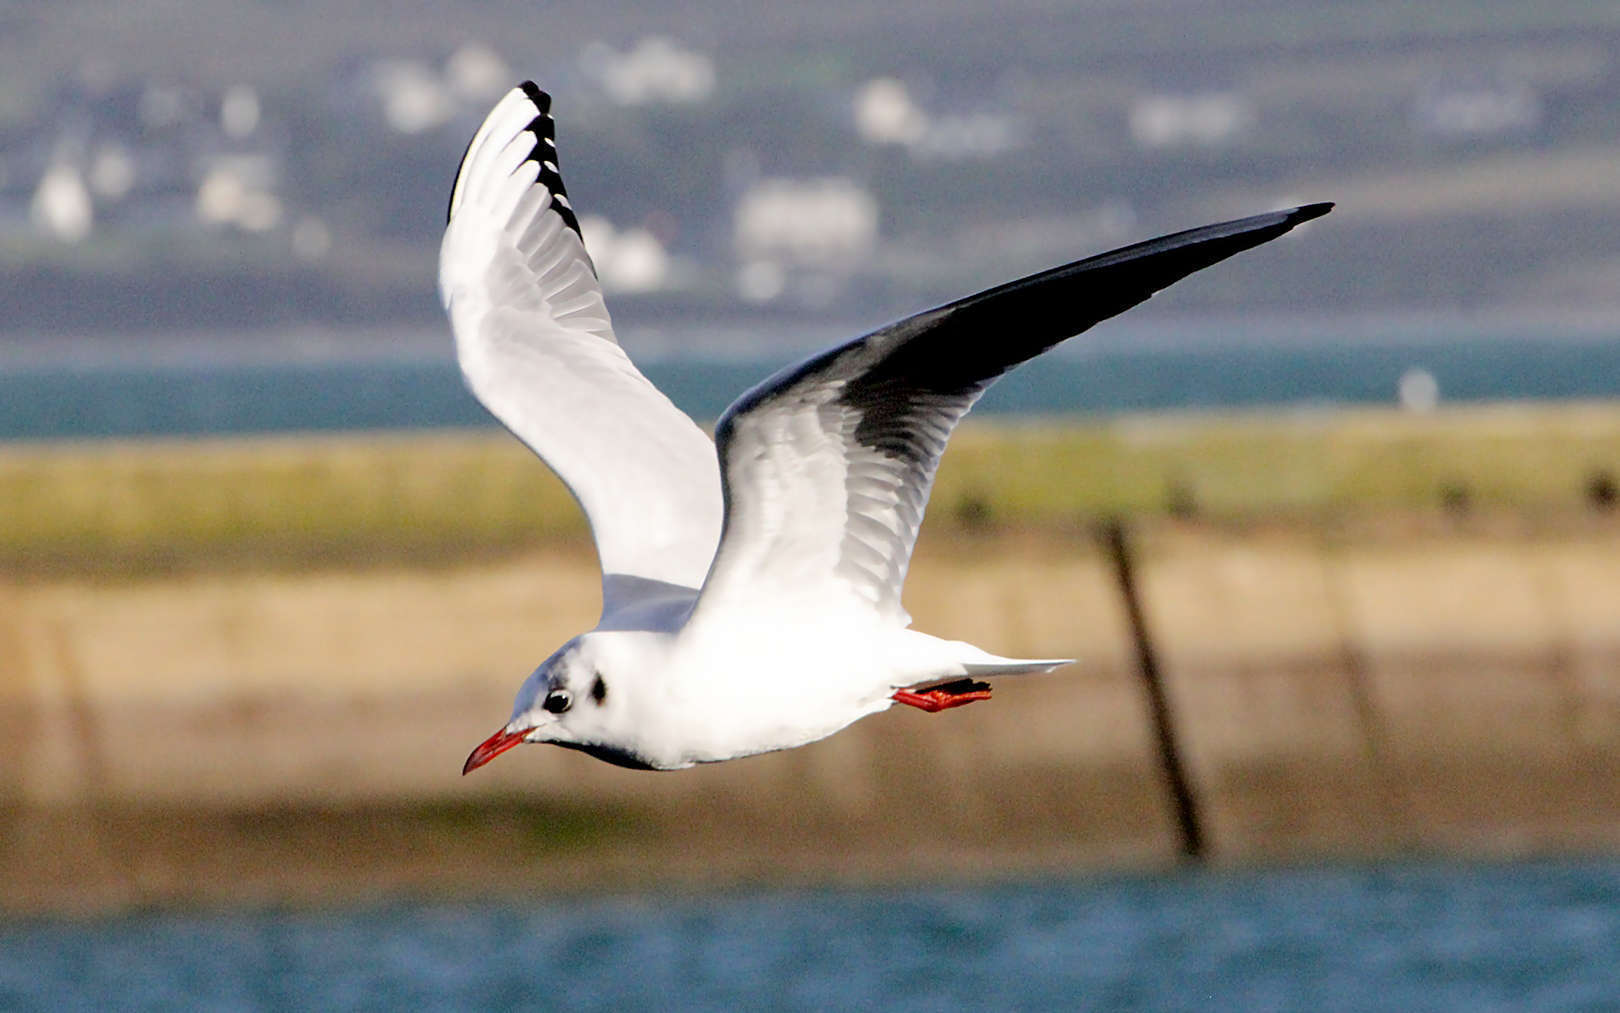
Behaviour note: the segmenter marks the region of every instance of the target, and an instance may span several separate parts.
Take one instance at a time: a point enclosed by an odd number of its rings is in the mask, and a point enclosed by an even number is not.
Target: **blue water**
[[[106,921],[0,924],[0,1009],[612,1009],[1375,1010],[1599,1010],[1620,1008],[1620,864],[1611,860],[1514,864],[1425,864],[1182,874],[1004,886],[763,892],[698,896],[638,896],[481,905],[419,904],[314,913],[149,914]]]
[[[1325,338],[1268,345],[1181,349],[1169,347],[1074,346],[1015,371],[992,389],[976,412],[1060,414],[1338,404],[1394,404],[1398,380],[1409,368],[1424,368],[1435,376],[1445,401],[1547,400],[1620,397],[1620,339],[1610,334],[1560,340],[1493,334],[1349,343]],[[490,419],[464,390],[447,349],[445,359],[274,362],[132,365],[126,360],[94,367],[35,365],[0,369],[0,439],[14,439],[409,428],[490,425]],[[644,370],[677,404],[699,419],[715,419],[733,398],[795,356],[751,358],[674,358],[646,362]]]

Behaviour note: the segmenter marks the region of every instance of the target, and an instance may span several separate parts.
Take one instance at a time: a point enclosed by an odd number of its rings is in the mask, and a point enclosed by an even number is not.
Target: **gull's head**
[[[464,775],[522,743],[549,743],[582,750],[612,762],[634,767],[647,766],[622,739],[621,728],[624,722],[624,680],[614,674],[625,670],[625,645],[616,643],[624,637],[600,631],[577,636],[549,657],[526,678],[517,695],[510,722],[474,749],[464,765]]]

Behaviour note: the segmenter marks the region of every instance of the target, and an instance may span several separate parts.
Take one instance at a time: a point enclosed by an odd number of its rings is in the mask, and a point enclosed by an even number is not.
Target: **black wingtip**
[[[530,80],[523,80],[517,87],[538,110],[540,115],[535,118],[537,122],[549,116],[551,97]],[[458,163],[456,178],[458,181],[465,167],[466,157],[470,154],[473,141],[477,136],[476,132],[468,142]],[[453,183],[446,209],[446,224],[451,220],[455,199],[456,189]],[[537,137],[541,135],[535,123],[531,123],[529,130],[536,132]],[[550,136],[548,128],[545,136]]]
[[[549,94],[539,88],[533,81],[525,80],[519,84],[519,88],[539,109],[541,113],[549,113],[551,102]]]
[[[569,228],[583,239],[577,216],[569,202],[566,189],[557,167],[559,158],[555,141],[555,123],[550,113],[551,97],[530,81],[524,81],[518,87],[540,111],[524,129],[535,136],[535,143],[525,160],[534,162],[541,167],[536,181],[553,194],[552,208]]]
[[[1334,209],[1335,202],[1319,202],[1295,208],[1287,217],[1291,225],[1306,222],[1324,216]]]

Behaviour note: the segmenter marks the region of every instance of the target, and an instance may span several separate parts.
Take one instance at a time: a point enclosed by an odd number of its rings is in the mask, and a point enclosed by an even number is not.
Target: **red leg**
[[[965,679],[921,691],[897,690],[891,698],[900,703],[916,707],[930,713],[934,713],[982,700],[989,700],[992,692],[987,684]]]

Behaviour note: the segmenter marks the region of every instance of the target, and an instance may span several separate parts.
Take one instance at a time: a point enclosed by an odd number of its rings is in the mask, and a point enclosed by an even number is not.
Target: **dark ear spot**
[[[601,705],[604,701],[607,694],[607,689],[605,683],[600,674],[597,674],[591,687],[590,694],[591,698],[597,705]]]

